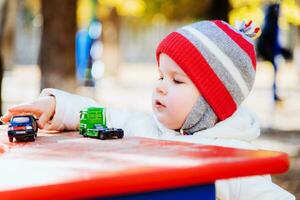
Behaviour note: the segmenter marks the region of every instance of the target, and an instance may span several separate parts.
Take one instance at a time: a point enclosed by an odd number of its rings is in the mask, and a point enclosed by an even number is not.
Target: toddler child
[[[121,128],[125,131],[125,137],[132,136],[138,136],[203,144],[250,149],[256,149],[249,142],[258,137],[260,133],[259,123],[254,115],[244,107],[240,105],[247,96],[251,90],[255,79],[256,57],[254,47],[250,37],[258,31],[252,27],[250,23],[242,25],[240,29],[236,30],[223,21],[215,21],[203,21],[180,28],[176,31],[171,33],[161,41],[157,48],[156,55],[158,66],[159,79],[153,93],[153,115],[141,113],[134,113],[107,108],[106,114],[108,127]],[[15,106],[10,109],[1,120],[7,121],[15,114],[29,113],[37,115],[39,127],[49,130],[79,130],[79,111],[86,107],[97,106],[97,103],[90,99],[55,89],[44,89],[38,99],[30,103]],[[216,181],[217,198],[223,200],[268,200],[289,200],[295,199],[292,195],[278,186],[272,183],[270,176],[266,175]]]

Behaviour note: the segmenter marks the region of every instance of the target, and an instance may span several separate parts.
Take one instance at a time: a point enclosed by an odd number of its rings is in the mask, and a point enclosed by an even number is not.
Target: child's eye
[[[182,84],[184,82],[174,79],[173,78],[173,82],[176,84]]]
[[[159,80],[163,80],[163,77],[159,77],[158,81]]]

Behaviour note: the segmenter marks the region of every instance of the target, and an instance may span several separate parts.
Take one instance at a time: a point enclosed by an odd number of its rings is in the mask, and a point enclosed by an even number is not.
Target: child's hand
[[[45,97],[40,97],[37,99],[31,102],[14,106],[8,109],[8,111],[1,119],[4,123],[8,123],[11,118],[12,117],[16,115],[24,115],[28,114],[33,115],[38,118],[38,127],[42,129],[46,127],[45,126],[51,119],[54,114],[55,110],[55,97],[51,96],[43,96]]]

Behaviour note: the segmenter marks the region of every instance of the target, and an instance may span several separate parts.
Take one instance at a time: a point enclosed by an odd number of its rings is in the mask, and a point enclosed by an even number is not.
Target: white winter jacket
[[[260,129],[258,121],[252,113],[241,106],[232,116],[224,121],[217,123],[214,127],[201,131],[197,132],[192,135],[179,135],[178,132],[168,129],[158,122],[153,115],[142,113],[138,113],[122,111],[111,109],[107,109],[106,115],[108,127],[121,128],[125,131],[125,137],[132,136],[137,136],[157,139],[179,141],[202,144],[249,149],[256,149],[249,142],[260,135]],[[270,176],[257,176],[229,179],[216,181],[216,186],[217,198],[223,200],[294,200],[295,197],[272,182]],[[47,88],[42,91],[41,96],[52,95],[56,97],[56,105],[55,114],[52,120],[46,127],[47,129],[58,130],[78,130],[79,126],[79,111],[86,107],[99,106],[96,102],[88,98],[75,95],[60,90]]]

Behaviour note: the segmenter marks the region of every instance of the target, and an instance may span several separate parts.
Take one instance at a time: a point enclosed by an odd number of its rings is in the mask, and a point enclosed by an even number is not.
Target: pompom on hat
[[[157,61],[159,66],[159,54],[165,53],[176,62],[193,82],[199,91],[201,95],[213,111],[219,121],[224,120],[232,115],[243,101],[247,97],[253,86],[255,78],[256,66],[256,56],[255,49],[252,38],[256,36],[260,29],[254,26],[251,21],[247,23],[243,22],[239,24],[239,28],[235,29],[224,21],[216,20],[214,21],[203,21],[185,26],[171,33],[162,40],[158,46],[156,52]]]

